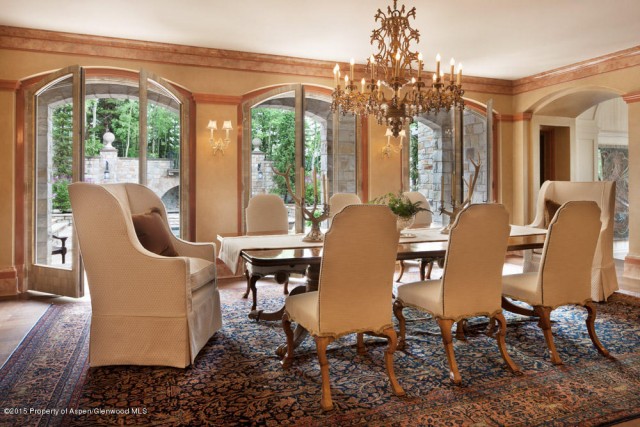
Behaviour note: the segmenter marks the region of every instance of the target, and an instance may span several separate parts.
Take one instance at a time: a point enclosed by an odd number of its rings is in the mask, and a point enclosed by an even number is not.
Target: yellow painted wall
[[[623,69],[555,85],[512,96],[468,92],[465,96],[482,104],[493,98],[494,111],[506,116],[527,112],[534,113],[532,120],[503,121],[498,131],[500,159],[498,172],[500,184],[497,200],[505,204],[511,213],[511,222],[526,223],[529,219],[535,197],[534,188],[536,173],[533,164],[535,142],[535,112],[549,102],[570,93],[591,88],[604,88],[618,94],[640,91],[640,66]],[[237,150],[237,106],[202,103],[196,106],[196,219],[197,223],[196,238],[200,241],[213,241],[218,233],[237,232],[239,181]],[[137,70],[142,68],[179,85],[194,93],[240,96],[260,88],[289,83],[302,83],[332,86],[332,72],[328,69],[326,78],[312,78],[283,74],[228,70],[118,59],[0,49],[0,80],[20,80],[76,64],[84,66],[109,67]],[[13,194],[14,184],[13,160],[15,153],[15,100],[12,91],[0,91],[0,187],[0,272],[4,267],[13,265]],[[401,156],[395,153],[391,159],[383,159],[380,151],[386,140],[383,127],[370,120],[368,132],[370,137],[368,162],[369,198],[401,189]],[[209,145],[209,133],[205,126],[209,119],[225,120],[233,119],[232,145],[223,157],[212,157]],[[629,109],[630,127],[638,126],[638,107]],[[632,171],[632,177],[637,178],[637,171]],[[637,208],[631,211],[637,216]],[[630,135],[630,145],[634,142]]]
[[[0,90],[0,272],[4,268],[13,265],[13,253],[14,237],[13,228],[14,172],[14,158],[15,136],[14,132],[15,122],[15,97],[14,92]]]

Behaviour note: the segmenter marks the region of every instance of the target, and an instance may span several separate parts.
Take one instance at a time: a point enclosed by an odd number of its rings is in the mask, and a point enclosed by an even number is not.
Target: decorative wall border
[[[9,80],[0,80],[0,90],[5,91],[15,91],[19,88],[20,84],[20,82],[19,81]]]
[[[628,104],[639,102],[640,102],[640,91],[635,91],[637,92],[632,92],[624,95],[623,94],[622,99]]]
[[[24,51],[99,57],[221,69],[291,75],[332,79],[332,72],[335,62],[302,58],[208,48],[98,36],[40,30],[6,26],[0,26],[0,48]],[[464,76],[465,91],[498,94],[511,94],[513,83],[509,80]],[[364,65],[356,64],[357,73],[364,73]],[[347,69],[349,64],[341,63],[342,68]]]

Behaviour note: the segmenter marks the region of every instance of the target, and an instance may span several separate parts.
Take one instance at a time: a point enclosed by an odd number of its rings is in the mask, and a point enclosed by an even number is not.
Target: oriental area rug
[[[248,425],[357,426],[603,426],[640,418],[640,299],[615,293],[606,304],[597,304],[598,314],[596,329],[604,346],[615,356],[614,360],[602,357],[593,347],[584,324],[586,310],[572,306],[555,310],[552,315],[555,341],[564,365],[552,366],[536,319],[508,314],[507,349],[524,374],[518,377],[507,371],[494,339],[485,336],[486,319],[471,320],[467,342],[455,340],[454,349],[464,384],[455,387],[448,378],[448,366],[437,323],[427,315],[406,309],[408,332],[407,349],[395,353],[395,374],[408,395],[401,398],[392,395],[382,360],[387,341],[373,337],[366,337],[367,354],[357,354],[354,337],[345,337],[331,344],[328,351],[334,410],[324,414],[319,403],[321,385],[320,372],[313,341],[308,337],[297,350],[292,368],[284,371],[274,351],[285,339],[280,322],[251,321],[247,316],[251,302],[241,298],[242,288],[221,289],[224,327],[206,345],[192,366],[186,369],[126,366],[89,368],[87,360],[89,340],[90,306],[84,303],[50,307],[0,371],[0,426],[33,426],[56,425],[81,426],[122,425],[187,426],[203,425],[222,426]],[[282,287],[271,281],[259,282],[259,307],[267,309],[278,309],[283,302]]]

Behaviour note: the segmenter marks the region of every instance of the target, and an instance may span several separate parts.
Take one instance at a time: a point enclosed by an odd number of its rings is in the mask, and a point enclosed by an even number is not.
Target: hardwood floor
[[[26,335],[40,318],[51,304],[71,304],[89,299],[88,295],[79,299],[67,298],[31,291],[18,296],[0,297],[0,366],[4,364]]]

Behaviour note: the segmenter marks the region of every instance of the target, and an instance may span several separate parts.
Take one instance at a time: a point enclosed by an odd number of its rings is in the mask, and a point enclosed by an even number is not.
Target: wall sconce
[[[390,140],[393,134],[390,128],[387,128],[385,135],[387,137],[387,141],[386,145],[382,149],[382,153],[383,157],[390,158],[393,152],[398,153],[403,149],[403,141],[406,136],[406,133],[404,129],[400,131],[398,137],[401,139],[398,145],[391,144]]]
[[[103,176],[104,180],[107,181],[110,179],[109,162],[107,161],[105,161],[105,168]]]
[[[212,147],[214,156],[219,152],[223,155],[225,150],[227,149],[230,142],[229,133],[233,129],[232,124],[230,120],[224,120],[222,130],[226,131],[225,132],[225,139],[220,138],[216,140],[214,138],[214,133],[217,129],[217,120],[210,120],[207,127],[210,131],[210,143]]]

